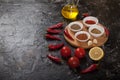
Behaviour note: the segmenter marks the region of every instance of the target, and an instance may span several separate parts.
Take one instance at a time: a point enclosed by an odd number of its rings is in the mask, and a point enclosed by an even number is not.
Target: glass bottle
[[[79,0],[69,0],[67,4],[64,6],[63,7],[61,11],[63,17],[67,19],[74,20],[76,20],[77,16],[79,13],[78,7],[77,7]]]

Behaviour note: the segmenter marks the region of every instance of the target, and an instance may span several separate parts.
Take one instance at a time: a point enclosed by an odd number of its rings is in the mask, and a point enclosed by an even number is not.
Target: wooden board
[[[105,31],[104,34],[100,37],[97,38],[92,36],[90,38],[87,42],[80,42],[76,40],[74,34],[75,36],[75,33],[71,31],[68,27],[67,25],[66,27],[64,28],[69,30],[68,31],[71,36],[74,40],[74,41],[69,39],[65,34],[64,37],[68,43],[70,43],[72,46],[77,47],[81,47],[87,49],[85,48],[90,48],[96,46],[100,46],[104,45],[104,44],[108,39],[108,35],[107,37]],[[92,43],[95,38],[97,40],[97,44],[95,43],[91,44],[93,45],[88,45],[88,41],[92,41]],[[88,33],[88,29],[84,24],[84,29],[83,27],[82,31],[87,31]],[[99,23],[98,25],[100,25],[101,27],[105,27],[103,25]],[[81,22],[83,21],[78,21]]]

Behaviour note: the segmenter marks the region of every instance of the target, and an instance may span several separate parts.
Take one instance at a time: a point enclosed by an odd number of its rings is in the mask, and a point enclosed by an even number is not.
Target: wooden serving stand
[[[76,40],[74,34],[75,36],[75,33],[71,31],[68,27],[67,25],[66,27],[64,28],[69,30],[68,31],[71,36],[74,40],[70,40],[64,33],[64,37],[68,43],[70,43],[72,46],[77,47],[81,47],[87,49],[87,48],[91,48],[95,46],[100,46],[104,45],[104,43],[108,40],[108,36],[107,36],[105,31],[104,34],[101,36],[96,38],[97,37],[93,37],[92,34],[90,38],[87,42],[80,42]],[[92,43],[95,38],[97,40],[97,43],[93,43],[92,45],[88,45],[88,41],[92,41]],[[84,25],[83,29],[81,30],[83,31],[87,31],[88,33],[88,28]],[[105,27],[103,25],[99,23],[98,25],[100,25],[101,27]],[[81,22],[83,21],[79,21],[77,22]]]

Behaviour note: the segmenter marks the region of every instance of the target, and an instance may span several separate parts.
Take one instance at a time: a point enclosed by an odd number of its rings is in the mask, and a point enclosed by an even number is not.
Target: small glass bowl
[[[81,22],[75,21],[77,22],[72,22],[68,25],[69,29],[73,32],[77,32],[82,30],[83,28],[83,24]]]
[[[105,31],[104,28],[98,25],[93,25],[95,26],[91,26],[88,30],[88,31],[91,35],[95,37],[99,37],[103,35]]]
[[[88,32],[84,31],[80,31],[76,33],[75,34],[75,39],[80,42],[85,42],[89,40],[90,38],[90,34]]]
[[[98,24],[98,18],[97,18],[93,16],[87,16],[89,17],[85,17],[83,20],[83,24],[87,27],[93,26],[97,24]]]

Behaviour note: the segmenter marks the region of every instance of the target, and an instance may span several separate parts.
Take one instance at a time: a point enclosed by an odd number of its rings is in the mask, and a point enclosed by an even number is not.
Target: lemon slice
[[[94,47],[90,49],[89,53],[89,57],[93,60],[97,61],[103,58],[104,54],[104,52],[102,48],[98,47]]]

